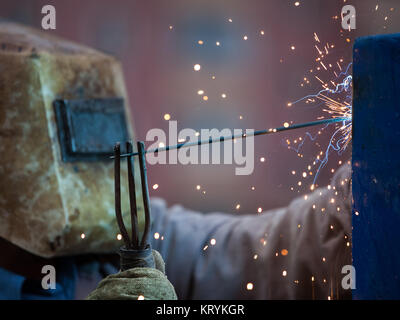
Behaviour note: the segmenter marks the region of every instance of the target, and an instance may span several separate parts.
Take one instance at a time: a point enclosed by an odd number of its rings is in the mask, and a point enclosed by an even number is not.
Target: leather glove
[[[165,274],[165,264],[161,256],[156,250],[152,250],[155,263],[155,268],[148,268],[138,267],[129,269],[107,277],[100,282],[98,286],[86,299],[91,300],[136,300],[140,299],[153,300],[177,300],[177,296],[174,287],[167,278]]]

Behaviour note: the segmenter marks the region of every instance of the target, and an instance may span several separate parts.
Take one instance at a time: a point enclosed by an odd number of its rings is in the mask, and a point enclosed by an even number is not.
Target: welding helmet
[[[8,22],[0,22],[0,220],[0,236],[31,253],[44,257],[90,253],[105,253],[112,252],[121,246],[114,210],[114,198],[113,161],[109,159],[115,142],[133,140],[133,129],[130,123],[129,107],[121,65],[114,57],[75,43],[52,36],[47,32]],[[129,208],[126,181],[122,181],[122,207]],[[139,227],[143,224],[143,208],[138,206]],[[141,189],[137,188],[137,204],[141,203]],[[126,167],[121,166],[121,177],[127,177]],[[135,185],[141,185],[139,179]]]

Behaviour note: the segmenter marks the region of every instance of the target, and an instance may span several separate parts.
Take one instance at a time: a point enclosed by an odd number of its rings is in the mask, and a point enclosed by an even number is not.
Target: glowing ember
[[[195,64],[193,68],[194,68],[195,71],[199,71],[201,68],[200,64]]]

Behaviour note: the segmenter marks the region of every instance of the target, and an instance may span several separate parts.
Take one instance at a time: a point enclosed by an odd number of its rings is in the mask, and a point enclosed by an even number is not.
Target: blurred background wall
[[[325,114],[320,107],[311,107],[302,103],[288,108],[288,103],[302,97],[320,91],[321,85],[315,76],[317,64],[314,32],[322,43],[333,45],[329,53],[333,64],[341,60],[344,67],[351,62],[354,37],[372,34],[400,32],[400,25],[398,0],[356,0],[349,2],[357,9],[357,29],[350,32],[341,29],[340,11],[346,1],[332,0],[288,0],[86,0],[53,1],[31,0],[1,0],[0,5],[0,17],[41,28],[41,7],[46,4],[55,5],[57,14],[57,29],[49,32],[113,54],[121,60],[123,65],[137,137],[144,140],[148,130],[158,127],[168,131],[168,121],[164,120],[164,114],[171,114],[171,120],[178,120],[178,129],[191,128],[197,130],[209,128],[245,128],[262,129],[280,126],[285,122],[296,123],[315,120]],[[158,189],[149,188],[151,195],[165,198],[169,204],[180,203],[188,207],[205,212],[214,211],[232,212],[236,214],[257,213],[258,207],[264,210],[286,205],[295,197],[308,192],[314,176],[301,177],[321,150],[325,150],[332,131],[329,127],[314,142],[306,140],[299,154],[288,149],[287,140],[293,141],[305,136],[307,129],[255,138],[255,170],[250,176],[235,176],[234,171],[235,165],[156,165],[148,167],[149,185],[158,184]],[[351,147],[341,155],[332,154],[327,165],[321,172],[317,181],[317,185],[327,185],[340,162],[346,162],[351,156]],[[322,70],[317,74],[326,81],[333,77],[335,66],[327,71]],[[208,100],[197,94],[198,90],[204,90]],[[314,135],[318,133],[319,128],[310,128],[309,132]],[[192,67],[198,63],[202,68],[196,73]]]

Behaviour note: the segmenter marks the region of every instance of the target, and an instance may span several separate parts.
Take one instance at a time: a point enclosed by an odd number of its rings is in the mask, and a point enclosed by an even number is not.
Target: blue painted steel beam
[[[356,288],[353,292],[353,299],[400,299],[400,34],[365,37],[357,39],[354,46],[354,63],[353,70],[354,86],[353,109],[353,122],[352,189],[354,198],[352,221],[353,225],[352,240],[353,265],[356,271]]]

